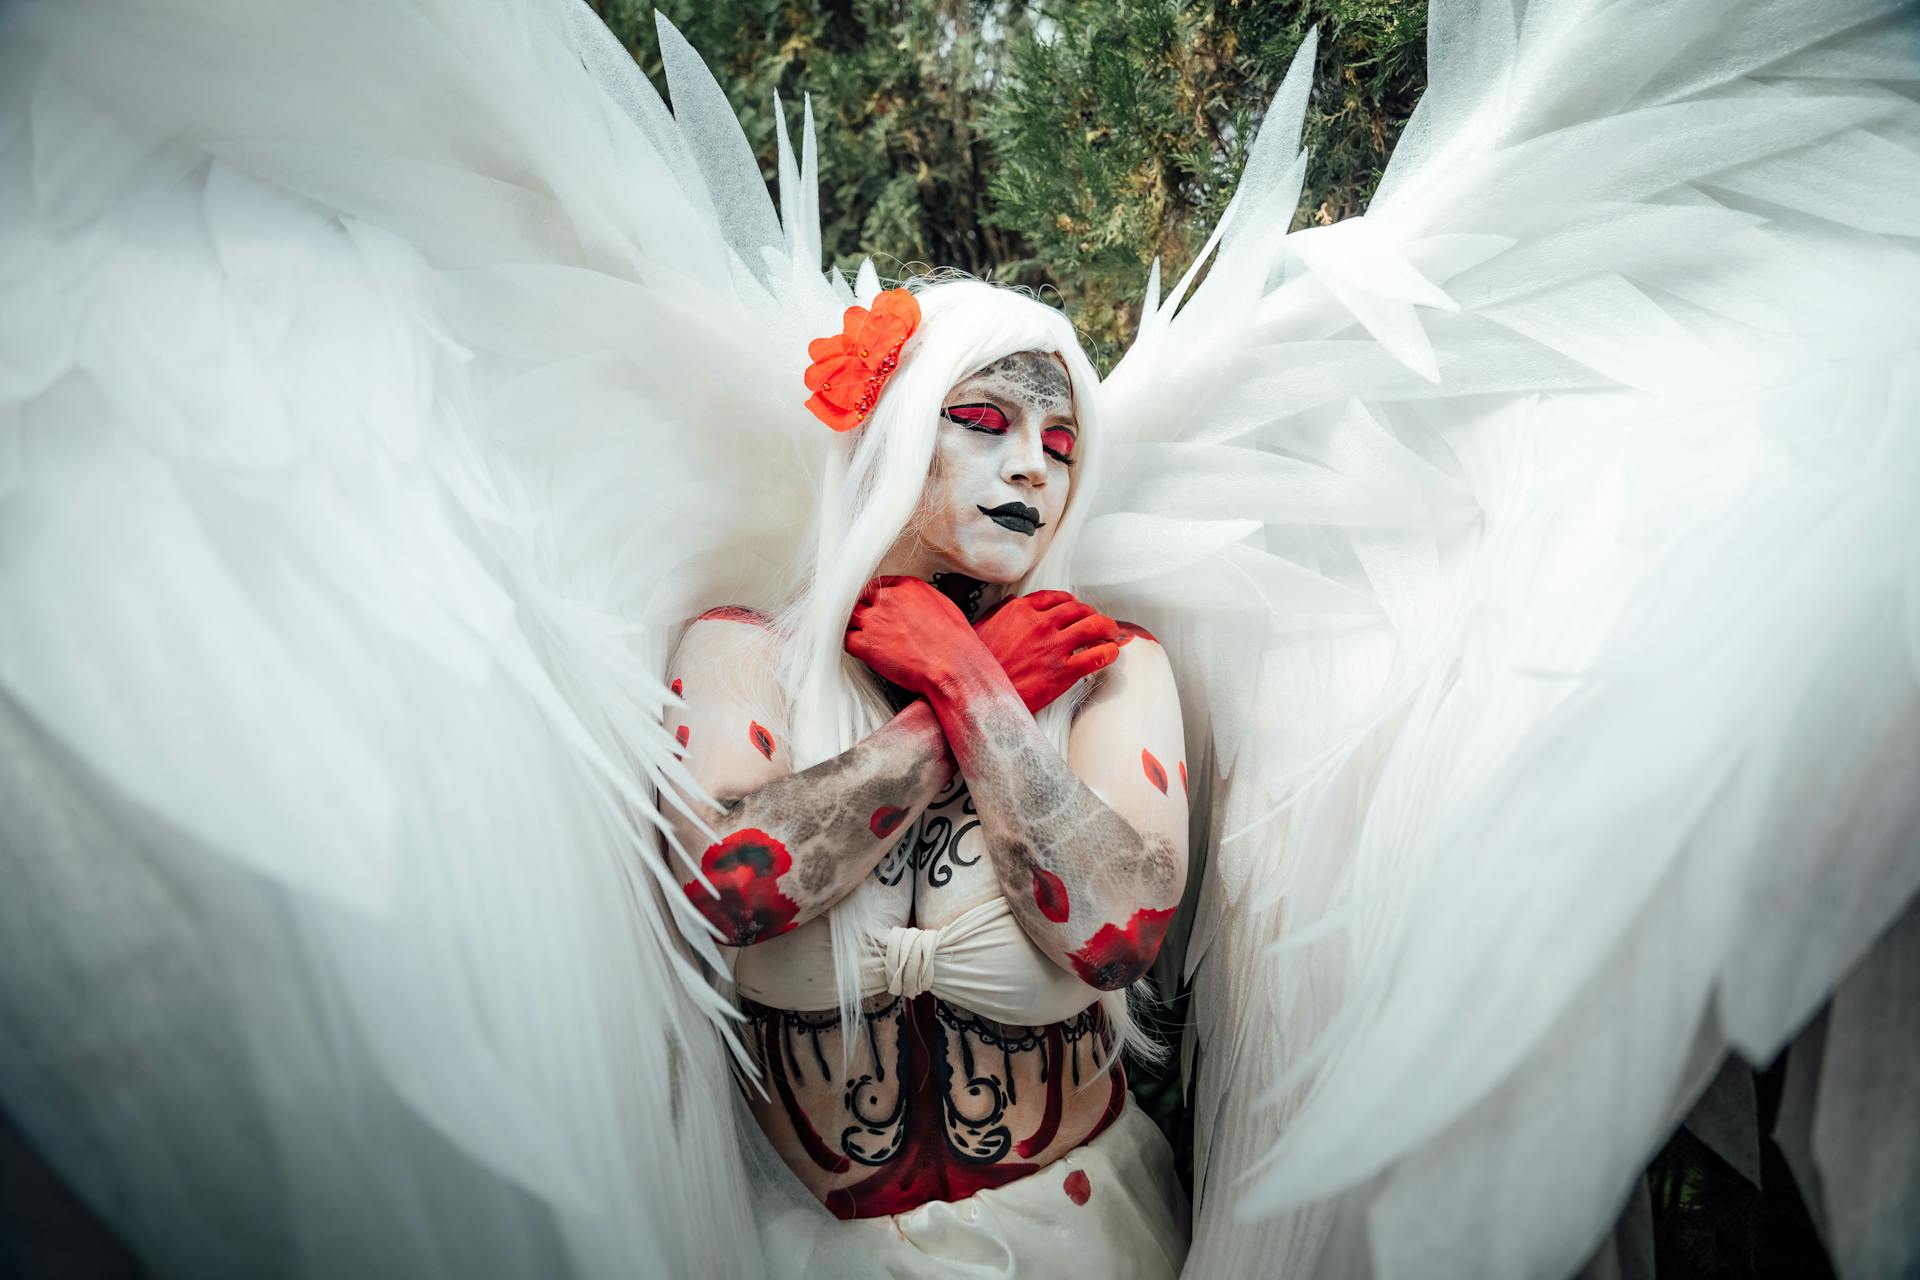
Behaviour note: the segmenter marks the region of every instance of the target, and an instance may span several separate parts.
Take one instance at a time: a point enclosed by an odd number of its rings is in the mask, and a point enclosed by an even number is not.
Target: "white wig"
[[[1038,351],[1058,355],[1069,374],[1078,432],[1069,498],[1047,551],[1024,577],[1004,589],[1009,596],[1044,589],[1074,590],[1069,565],[1096,486],[1102,452],[1097,376],[1064,315],[1020,292],[961,277],[910,281],[921,310],[922,322],[902,350],[896,371],[870,416],[829,454],[813,526],[811,563],[802,568],[776,629],[784,644],[779,673],[788,704],[789,743],[797,770],[850,750],[894,715],[870,670],[844,651],[844,632],[856,599],[917,512],[932,462],[945,396],[963,378],[1015,352]],[[868,882],[834,906],[830,917],[843,1026],[858,1016],[860,939],[879,933],[878,903]],[[1085,686],[1055,701],[1035,719],[1064,757],[1073,709]],[[1104,999],[1119,1042],[1154,1051],[1136,1031],[1120,992]]]
[[[1046,552],[1023,579],[1006,587],[1009,595],[1042,589],[1072,590],[1069,566],[1100,463],[1101,443],[1096,401],[1097,377],[1062,314],[1018,292],[964,278],[914,283],[923,321],[901,351],[898,368],[870,416],[828,459],[812,531],[814,556],[782,619],[787,645],[782,674],[790,709],[789,731],[797,769],[842,753],[872,733],[893,714],[864,664],[844,653],[844,629],[858,595],[909,524],[920,504],[934,453],[942,405],[949,390],[963,378],[1007,355],[1028,350],[1056,353],[1068,371],[1079,431],[1068,501]],[[1042,713],[1041,724],[1062,747],[1071,704],[1064,698]]]

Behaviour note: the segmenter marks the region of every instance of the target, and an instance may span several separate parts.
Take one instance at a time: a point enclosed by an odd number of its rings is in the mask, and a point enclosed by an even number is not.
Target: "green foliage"
[[[820,141],[822,241],[830,261],[851,269],[871,253],[885,275],[904,275],[908,264],[957,267],[980,276],[1025,252],[1015,237],[985,220],[991,161],[981,107],[993,94],[1011,44],[1031,23],[1028,6],[1015,0],[847,0],[821,5],[765,0],[666,0],[658,5],[708,63],[736,110],[764,173],[775,173],[774,92],[778,90],[797,141],[802,98],[811,94]],[[595,0],[595,8],[665,94],[666,86],[649,5],[640,0]]]
[[[1401,0],[1315,0],[1285,5],[1243,0],[1046,0],[1036,32],[1015,43],[1008,92],[997,98],[991,116],[999,164],[992,189],[995,221],[1023,237],[1102,358],[1115,355],[1132,333],[1148,264],[1158,255],[1169,273],[1184,269],[1226,207],[1268,103],[1310,28],[1319,24],[1323,34],[1304,140],[1313,153],[1300,216],[1326,223],[1362,210],[1423,82],[1425,5]]]
[[[1300,216],[1325,222],[1362,210],[1423,83],[1425,7],[1415,0],[831,0],[667,0],[659,6],[708,62],[740,116],[764,172],[775,172],[773,94],[778,89],[796,131],[801,96],[812,94],[820,139],[822,239],[831,261],[849,268],[871,253],[886,275],[907,275],[915,264],[951,267],[1040,290],[1064,303],[1099,364],[1109,363],[1132,334],[1148,265],[1158,255],[1169,273],[1184,268],[1225,206],[1268,101],[1309,28],[1320,26],[1322,41],[1304,139],[1314,154]],[[643,0],[592,0],[605,21],[665,90],[649,7]]]

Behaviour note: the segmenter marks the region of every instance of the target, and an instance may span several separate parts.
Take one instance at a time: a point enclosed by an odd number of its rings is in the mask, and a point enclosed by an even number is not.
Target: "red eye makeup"
[[[967,426],[996,433],[1004,432],[1008,425],[1005,415],[995,406],[984,404],[971,404],[950,407],[943,412],[949,419]]]
[[[1004,434],[1009,428],[1007,417],[1002,410],[991,404],[978,403],[952,406],[941,411],[946,418],[971,429],[993,434]],[[1041,435],[1043,451],[1061,462],[1071,465],[1077,434],[1069,427],[1056,425],[1045,428]]]

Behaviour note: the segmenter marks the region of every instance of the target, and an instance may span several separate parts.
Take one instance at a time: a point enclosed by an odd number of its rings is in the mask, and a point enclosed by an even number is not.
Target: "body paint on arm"
[[[727,946],[747,946],[767,941],[817,917],[863,880],[893,846],[898,828],[909,822],[949,783],[955,769],[936,718],[923,701],[907,707],[854,747],[797,773],[789,772],[778,690],[770,675],[772,647],[751,611],[730,607],[709,611],[691,626],[667,675],[680,703],[670,705],[672,733],[690,772],[712,800],[684,793],[669,809],[674,837],[701,874],[677,876],[694,908]]]
[[[1164,841],[1146,838],[1084,785],[1052,747],[1016,696],[1006,692],[936,697],[933,702],[967,778],[997,876],[1017,920],[1042,949],[1096,990],[1120,990],[1147,973],[1166,934],[1182,886],[1178,859]],[[1166,794],[1164,770],[1155,784],[1150,773],[1139,781]]]

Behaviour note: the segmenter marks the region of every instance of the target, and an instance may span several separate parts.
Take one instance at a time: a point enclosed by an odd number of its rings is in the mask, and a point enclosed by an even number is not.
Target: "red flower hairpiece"
[[[805,384],[812,393],[805,406],[830,428],[843,433],[859,425],[871,412],[896,368],[900,350],[919,325],[921,313],[915,297],[906,289],[889,289],[877,295],[871,310],[857,305],[845,310],[842,333],[811,341],[808,349],[813,362],[805,373]]]

